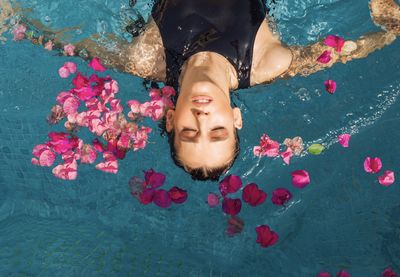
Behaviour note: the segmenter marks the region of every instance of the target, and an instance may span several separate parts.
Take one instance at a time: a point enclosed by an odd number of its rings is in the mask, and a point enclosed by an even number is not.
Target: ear
[[[241,129],[242,127],[242,117],[241,110],[239,108],[235,107],[234,109],[233,107],[234,124],[234,127],[238,129]]]
[[[172,131],[174,127],[174,112],[176,112],[172,109],[169,109],[166,114],[166,129],[169,134]]]

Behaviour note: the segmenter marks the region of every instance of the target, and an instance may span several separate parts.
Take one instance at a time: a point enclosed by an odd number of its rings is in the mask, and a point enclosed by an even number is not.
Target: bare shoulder
[[[251,86],[271,81],[286,71],[289,67],[292,60],[292,54],[289,48],[283,46],[277,34],[272,33],[268,25],[267,20],[264,20],[259,29],[256,36],[253,52],[253,60],[251,72]]]
[[[126,55],[126,71],[144,78],[152,79],[158,81],[164,81],[166,72],[165,53],[161,36],[158,27],[153,19],[151,18],[145,28],[145,31],[130,44],[126,46],[124,55]]]

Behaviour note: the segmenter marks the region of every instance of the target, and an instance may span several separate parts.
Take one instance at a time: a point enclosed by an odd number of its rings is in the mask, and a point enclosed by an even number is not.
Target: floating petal
[[[326,91],[331,94],[332,94],[336,91],[337,85],[337,83],[333,80],[326,80],[324,83]]]
[[[308,172],[304,170],[298,170],[291,173],[292,179],[292,185],[298,188],[303,188],[309,184],[310,182],[310,178]]]
[[[382,167],[382,163],[380,158],[376,157],[375,158],[367,157],[364,162],[364,168],[367,173],[378,173]]]
[[[271,199],[273,204],[278,205],[283,205],[289,201],[292,197],[292,195],[289,190],[288,190],[284,188],[276,188],[272,193],[272,197]]]
[[[342,134],[338,136],[338,140],[339,144],[340,144],[344,147],[346,148],[349,147],[350,134]]]
[[[268,247],[273,245],[277,242],[279,238],[277,234],[274,232],[270,230],[269,226],[263,225],[259,225],[261,226],[256,227],[257,237],[256,242],[260,244],[263,247]]]
[[[101,72],[104,72],[106,69],[101,63],[99,59],[96,57],[94,58],[93,58],[91,62],[90,61],[89,65],[93,70]]]
[[[393,171],[387,170],[385,171],[384,171],[383,175],[379,176],[378,179],[379,183],[384,186],[389,186],[393,184],[395,180],[395,176]]]

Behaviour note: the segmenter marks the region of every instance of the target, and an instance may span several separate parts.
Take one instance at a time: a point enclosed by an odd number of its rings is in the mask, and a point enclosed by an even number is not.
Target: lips
[[[213,101],[212,97],[206,96],[200,95],[202,96],[196,96],[192,97],[192,101],[194,104],[201,105],[205,105],[211,103]]]

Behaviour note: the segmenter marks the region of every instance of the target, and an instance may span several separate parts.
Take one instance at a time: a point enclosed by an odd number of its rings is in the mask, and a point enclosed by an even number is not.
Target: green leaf
[[[310,154],[317,155],[321,154],[322,152],[325,148],[323,145],[319,144],[313,144],[309,146],[308,149],[307,149]]]

